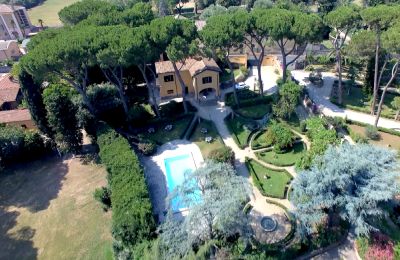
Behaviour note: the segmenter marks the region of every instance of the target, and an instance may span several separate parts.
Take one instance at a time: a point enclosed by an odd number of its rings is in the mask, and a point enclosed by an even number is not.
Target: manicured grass
[[[40,26],[38,22],[39,18],[43,20],[43,25],[46,26],[53,27],[57,27],[62,25],[61,21],[59,20],[58,13],[61,9],[78,1],[79,0],[45,0],[42,4],[33,8],[28,10],[28,14],[32,23],[35,25]]]
[[[244,128],[245,125],[251,123],[247,121],[246,120],[236,116],[232,120],[230,117],[229,119],[225,121],[229,130],[233,136],[235,141],[238,145],[242,149],[247,146],[249,137],[251,133],[251,131],[245,127]]]
[[[245,163],[251,174],[253,181],[263,195],[265,196],[283,199],[285,198],[287,189],[286,187],[290,182],[292,178],[288,172],[284,171],[279,171],[270,169],[265,167],[253,160],[250,160]]]
[[[153,127],[156,131],[153,133],[149,133],[146,131],[143,135],[145,138],[153,141],[160,145],[177,139],[181,139],[183,137],[184,133],[187,129],[194,115],[186,115],[177,119],[165,122],[164,121],[149,125],[148,128]],[[172,130],[166,132],[165,127],[168,125],[173,125]]]
[[[107,185],[105,168],[95,165],[83,165],[79,158],[74,158],[63,160],[58,157],[51,157],[27,164],[21,164],[13,169],[1,172],[0,177],[0,227],[0,259],[113,259],[111,231],[111,212],[103,212],[101,206],[93,197],[93,193],[96,188]]]
[[[350,95],[344,92],[343,100],[343,104],[340,106],[350,109],[370,114],[371,97],[367,95],[363,92],[361,88],[357,87],[352,87],[350,91]],[[383,107],[382,112],[382,117],[393,119],[397,111],[392,107],[391,103],[397,95],[390,93],[386,93]],[[380,95],[379,98],[380,100]]]
[[[198,145],[201,151],[204,158],[206,158],[209,156],[210,152],[214,150],[225,146],[221,138],[218,133],[216,128],[212,121],[202,120],[196,127],[194,130],[193,134],[191,135],[190,140]],[[211,143],[207,143],[204,138],[210,136],[214,139]],[[202,127],[203,128],[207,129],[207,133],[203,134],[201,131]]]
[[[252,119],[260,119],[264,116],[271,111],[271,105],[269,104],[257,104],[257,105],[242,107],[239,108],[235,110],[235,112],[244,117]]]
[[[257,149],[266,148],[270,146],[272,146],[266,142],[266,136],[267,130],[262,130],[262,131],[257,133],[252,142],[252,149]]]
[[[278,166],[291,166],[295,164],[298,160],[300,160],[305,150],[305,146],[304,143],[300,142],[294,144],[293,147],[286,152],[281,154],[277,153],[272,150],[272,151],[257,153],[257,157],[267,163],[272,164]]]

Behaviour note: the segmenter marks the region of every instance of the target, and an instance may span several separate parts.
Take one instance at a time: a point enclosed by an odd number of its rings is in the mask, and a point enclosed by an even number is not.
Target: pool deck
[[[141,157],[148,186],[153,207],[153,214],[158,216],[158,221],[162,222],[164,218],[164,214],[166,210],[166,205],[165,200],[168,194],[165,165],[164,163],[164,159],[178,156],[186,154],[191,154],[195,164],[196,168],[199,168],[202,164],[204,160],[200,150],[198,146],[191,142],[180,140],[174,140],[159,147],[157,153],[151,157]]]

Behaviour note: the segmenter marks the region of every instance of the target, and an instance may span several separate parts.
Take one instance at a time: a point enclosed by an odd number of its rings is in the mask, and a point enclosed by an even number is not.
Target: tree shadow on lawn
[[[62,158],[54,156],[50,156],[33,162],[21,164],[8,169],[0,174],[0,206],[6,207],[10,206],[26,208],[32,213],[47,209],[51,200],[57,198],[58,194],[62,187],[62,183],[68,171],[68,166],[66,162],[67,158]]]
[[[0,259],[36,259],[38,249],[33,247],[33,240],[36,230],[28,226],[21,227],[18,231],[10,231],[18,225],[17,219],[21,213],[15,210],[10,210],[9,207],[21,208],[25,208],[33,213],[46,209],[50,206],[50,201],[58,197],[58,194],[62,187],[62,183],[68,171],[68,166],[62,157],[49,156],[40,160],[11,167],[0,174]]]
[[[15,211],[10,212],[5,210],[4,207],[0,206],[0,246],[0,259],[34,259],[37,257],[37,253],[38,249],[33,247],[32,239],[35,233],[35,230],[27,226],[23,227],[15,232],[11,234],[7,233],[17,224],[16,220],[20,214],[19,212]]]

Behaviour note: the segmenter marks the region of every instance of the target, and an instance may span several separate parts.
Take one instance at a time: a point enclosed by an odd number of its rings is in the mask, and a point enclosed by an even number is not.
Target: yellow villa
[[[220,95],[220,82],[219,73],[222,71],[213,59],[203,58],[196,59],[190,58],[183,63],[185,64],[178,63],[177,66],[180,71],[180,74],[186,86],[185,93],[194,96],[196,100],[206,98],[211,95],[218,98]],[[155,63],[156,71],[158,79],[157,78],[157,83],[160,90],[160,95],[161,99],[178,97],[182,97],[182,89],[174,71],[171,61],[161,61]]]

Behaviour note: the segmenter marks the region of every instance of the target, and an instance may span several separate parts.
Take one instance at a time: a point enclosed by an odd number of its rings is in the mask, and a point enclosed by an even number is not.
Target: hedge
[[[112,235],[114,239],[114,252],[117,257],[122,252],[132,254],[134,246],[142,241],[150,239],[155,228],[155,224],[152,213],[152,206],[150,201],[148,189],[145,180],[144,173],[138,158],[131,148],[127,140],[105,125],[98,132],[98,143],[100,151],[99,153],[101,161],[106,167],[108,173],[107,177],[109,186],[111,191],[112,219]]]
[[[12,126],[7,126],[0,124],[0,168],[27,161],[37,159],[51,151],[51,147],[50,142],[47,142],[37,131],[31,130],[24,130],[23,128]]]

